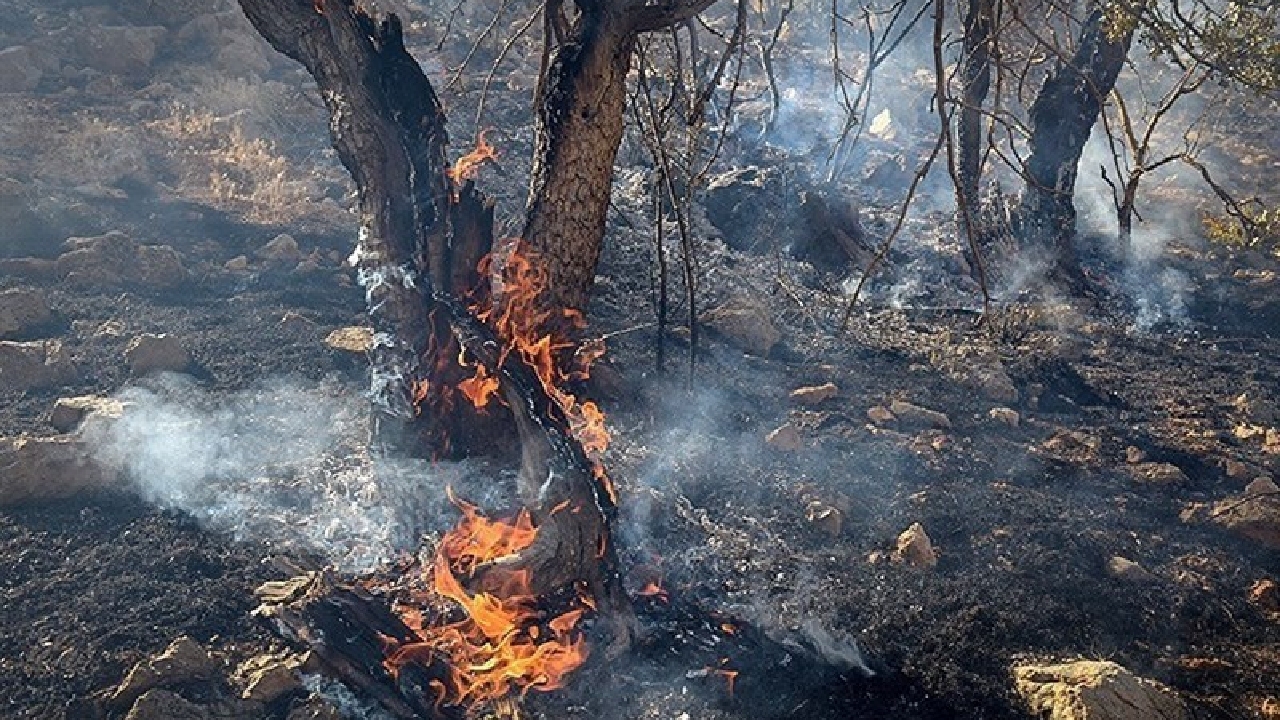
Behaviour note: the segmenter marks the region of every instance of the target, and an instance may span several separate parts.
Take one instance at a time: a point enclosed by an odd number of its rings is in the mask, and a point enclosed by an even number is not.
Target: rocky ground
[[[700,313],[706,337],[690,379],[686,322],[677,319],[665,338],[667,371],[656,372],[651,229],[640,153],[625,147],[591,331],[609,338],[609,358],[590,388],[608,412],[614,437],[608,464],[622,491],[621,537],[634,589],[657,577],[670,598],[640,600],[651,632],[627,658],[593,658],[563,691],[529,695],[525,716],[616,718],[1079,717],[1080,707],[1120,702],[1133,711],[1106,717],[1280,718],[1280,364],[1280,269],[1274,259],[1176,238],[1157,263],[1134,268],[1098,259],[1097,278],[1116,298],[1101,311],[1049,300],[1001,303],[981,321],[956,243],[939,216],[921,213],[894,263],[842,332],[841,274],[783,254],[799,172],[781,149],[750,150],[694,214]],[[409,466],[373,470],[363,450],[364,298],[344,260],[352,245],[351,186],[327,147],[325,115],[305,75],[269,50],[228,3],[140,2],[126,6],[8,1],[0,45],[0,371],[0,716],[16,718],[328,717],[359,702],[315,678],[287,644],[252,616],[255,587],[325,560],[360,569],[389,548],[410,549],[447,527],[446,480],[492,508],[510,494],[497,473]],[[497,102],[506,155],[488,177],[508,211],[518,206],[530,138],[516,79]],[[867,234],[883,233],[889,207],[863,210]],[[686,625],[691,616],[726,618],[749,632]],[[765,653],[750,633],[796,649],[794,657]],[[446,96],[454,113],[469,118],[473,98]],[[673,278],[674,319],[685,316],[679,277]],[[1134,284],[1165,288],[1149,297],[1125,294]]]

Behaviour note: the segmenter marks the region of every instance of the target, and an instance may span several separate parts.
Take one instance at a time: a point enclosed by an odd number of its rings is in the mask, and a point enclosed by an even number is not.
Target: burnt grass
[[[661,339],[654,330],[652,250],[646,198],[628,196],[624,176],[644,173],[628,140],[589,333],[610,335],[607,373],[586,386],[607,412],[614,437],[607,464],[622,493],[618,533],[629,588],[659,576],[670,600],[636,599],[647,631],[628,655],[608,659],[600,647],[562,690],[528,695],[524,716],[538,718],[1023,718],[1008,672],[1018,660],[1110,659],[1179,690],[1202,718],[1259,717],[1262,698],[1280,695],[1280,625],[1246,600],[1253,582],[1280,574],[1278,552],[1210,525],[1182,522],[1183,507],[1237,495],[1249,480],[1226,476],[1225,461],[1243,462],[1251,476],[1278,473],[1280,462],[1232,433],[1237,423],[1280,424],[1280,285],[1232,275],[1237,268],[1276,271],[1274,259],[1187,242],[1173,262],[1196,281],[1185,322],[1138,329],[1123,298],[1069,311],[1048,300],[1003,304],[980,325],[974,312],[865,306],[844,333],[834,331],[844,306],[832,289],[845,279],[772,254],[734,251],[698,228],[700,311],[742,294],[761,302],[783,339],[766,357],[749,354],[720,336],[703,334],[692,379],[687,370],[688,331],[678,319]],[[191,351],[197,381],[217,395],[277,377],[338,378],[355,395],[368,385],[364,363],[321,342],[336,327],[366,323],[363,294],[343,260],[355,238],[354,220],[319,207],[351,202],[327,143],[323,115],[296,69],[276,58],[266,75],[292,98],[273,110],[289,121],[276,149],[297,175],[325,178],[291,221],[266,217],[244,197],[217,200],[201,192],[207,168],[184,175],[179,142],[143,139],[151,170],[89,180],[114,190],[80,197],[77,182],[23,170],[30,159],[17,129],[0,144],[5,169],[78,215],[56,222],[51,237],[124,230],[140,242],[173,245],[191,272],[186,285],[168,292],[131,286],[75,287],[50,277],[0,275],[0,289],[34,287],[46,297],[57,317],[31,336],[63,340],[81,372],[69,386],[0,393],[0,435],[53,434],[46,411],[59,396],[114,393],[131,383],[123,348],[139,332],[170,332]],[[116,492],[0,509],[0,717],[22,720],[77,717],[77,703],[118,683],[133,664],[186,633],[235,661],[281,642],[250,616],[256,584],[280,577],[273,547],[212,532],[181,513],[148,506],[123,483]],[[50,77],[32,93],[7,95],[15,129],[66,124],[84,112],[124,125],[168,109],[168,95],[208,79],[205,56],[170,43],[159,55],[153,77],[177,85],[161,90],[139,81],[106,93],[77,78],[64,94]],[[508,206],[518,207],[529,137],[521,94],[492,99],[496,123],[512,129],[501,171],[486,178]],[[865,412],[899,398],[948,414],[952,428],[875,427]],[[887,560],[898,533],[921,522],[940,552],[937,567],[923,570]],[[254,258],[254,251],[282,231],[320,258],[320,271],[308,274]],[[1129,445],[1182,469],[1189,481],[1173,487],[1135,483],[1124,458]],[[60,2],[45,17],[17,2],[6,37],[17,42],[80,3]],[[985,398],[972,369],[1001,367],[1020,395],[1013,403]],[[1045,451],[1045,441],[1064,429],[1097,441],[1087,457],[1063,457]],[[1110,577],[1106,564],[1113,555],[1139,562],[1153,577],[1140,584]],[[812,408],[787,398],[795,388],[830,382],[839,395]],[[801,434],[800,450],[775,451],[763,437],[786,421]],[[835,532],[807,517],[812,505],[836,508],[843,520]],[[1005,427],[987,414],[1006,403],[1022,415],[1018,428]],[[683,318],[678,270],[673,267],[673,318]],[[1103,258],[1093,259],[1102,282],[1121,282]],[[223,264],[241,254],[252,260],[246,272],[227,272]],[[849,665],[854,640],[873,676]],[[655,369],[658,340],[666,347],[667,369]],[[55,240],[37,254],[57,256]]]

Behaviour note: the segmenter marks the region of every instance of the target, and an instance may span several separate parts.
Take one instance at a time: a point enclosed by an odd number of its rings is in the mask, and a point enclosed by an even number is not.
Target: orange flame
[[[653,597],[663,603],[669,602],[669,595],[666,590],[662,587],[659,581],[651,581],[646,584],[644,588],[639,591],[639,595],[647,597]]]
[[[583,400],[563,388],[568,381],[588,378],[591,364],[604,354],[603,342],[589,343],[577,348],[567,336],[569,330],[581,328],[584,323],[580,314],[572,310],[554,312],[546,308],[542,296],[548,284],[548,276],[534,252],[519,240],[511,240],[502,257],[488,256],[482,260],[479,270],[482,277],[492,277],[497,264],[495,299],[486,307],[476,306],[472,309],[482,321],[487,322],[509,343],[508,351],[515,351],[520,359],[534,371],[544,389],[565,414],[570,430],[592,462],[596,478],[616,505],[616,492],[600,461],[610,442],[603,413],[594,402]]]
[[[479,168],[484,162],[498,159],[496,148],[486,140],[487,129],[478,133],[476,146],[474,150],[458,159],[452,168],[445,169],[446,174],[456,186],[460,186],[466,181],[476,179]]]
[[[422,607],[401,603],[395,609],[420,641],[392,647],[383,665],[394,675],[407,663],[442,658],[449,667],[449,681],[435,686],[438,704],[461,705],[491,701],[533,689],[546,691],[562,687],[568,674],[585,662],[587,651],[585,641],[576,628],[587,608],[583,604],[548,620],[538,606],[526,573],[513,573],[499,596],[487,592],[469,593],[457,578],[474,572],[481,565],[516,553],[532,544],[537,533],[527,512],[522,512],[512,521],[493,520],[481,514],[475,506],[450,496],[464,516],[442,541],[430,570],[430,586],[434,593],[456,604],[465,615],[461,620],[440,627],[428,625]]]

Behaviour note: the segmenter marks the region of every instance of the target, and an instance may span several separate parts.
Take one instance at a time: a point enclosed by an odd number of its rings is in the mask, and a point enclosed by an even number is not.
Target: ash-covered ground
[[[818,140],[832,122],[817,101],[820,72],[796,73],[779,131],[762,138],[748,123],[727,142],[722,173],[692,211],[692,255],[702,338],[691,370],[680,235],[669,219],[671,326],[661,339],[654,326],[655,248],[646,159],[638,138],[625,139],[589,333],[607,338],[609,353],[587,388],[607,412],[613,440],[606,463],[622,494],[618,533],[631,590],[657,579],[670,597],[638,599],[649,633],[623,658],[596,653],[563,690],[528,695],[524,718],[1021,718],[1029,714],[1012,676],[1013,666],[1105,659],[1171,689],[1194,717],[1280,718],[1280,501],[1271,479],[1280,471],[1280,269],[1274,257],[1204,243],[1185,181],[1156,183],[1137,246],[1117,249],[1100,214],[1083,207],[1102,304],[1070,302],[1039,288],[1035,266],[1005,276],[986,315],[953,228],[945,175],[930,175],[887,264],[840,329],[854,275],[793,257],[800,191],[817,189],[858,209],[870,237],[884,238],[919,153],[913,114],[927,114],[928,87],[907,77],[889,93],[896,125],[880,131],[833,184],[814,176]],[[352,185],[329,148],[324,110],[306,74],[263,44],[230,2],[17,2],[3,2],[4,126],[0,131],[0,436],[0,716],[18,719],[126,717],[131,705],[106,702],[133,665],[186,634],[214,652],[217,671],[182,689],[192,708],[240,690],[234,666],[286,644],[252,615],[256,585],[323,562],[352,574],[429,545],[455,519],[443,488],[499,512],[513,505],[511,471],[478,462],[449,465],[369,458],[360,332],[369,319],[347,258],[356,237]],[[482,118],[503,155],[480,179],[507,218],[520,211],[532,139],[527,103],[534,57],[513,56]],[[1220,169],[1258,187],[1276,176],[1274,131],[1221,125]],[[414,24],[409,37],[433,81],[443,87],[469,47]],[[459,152],[468,147],[482,70],[443,95]],[[251,707],[258,717],[310,717],[312,684]],[[118,479],[56,455],[52,473],[36,451],[65,437],[96,461],[124,471]],[[85,409],[58,399],[92,395],[120,401],[72,431]],[[1082,179],[1084,207],[1098,185]]]

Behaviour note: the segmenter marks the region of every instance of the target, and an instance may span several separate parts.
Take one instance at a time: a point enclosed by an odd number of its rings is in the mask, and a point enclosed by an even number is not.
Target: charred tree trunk
[[[549,52],[535,99],[537,118],[535,150],[523,237],[548,263],[551,302],[558,307],[585,312],[601,250],[613,176],[613,166],[624,128],[627,76],[637,35],[683,22],[712,4],[716,0],[671,0],[647,5],[643,0],[578,0],[575,15],[571,20],[562,0],[547,0],[546,7]]]
[[[1050,248],[1053,259],[1051,278],[1065,282],[1069,291],[1080,292],[1085,285],[1075,246],[1075,211],[1073,198],[1078,166],[1085,144],[1098,117],[1104,101],[1113,88],[1126,57],[1132,38],[1132,28],[1114,36],[1101,7],[1094,7],[1084,22],[1077,50],[1068,63],[1047,77],[1030,110],[1031,122],[1030,154],[1026,164],[1027,182],[1018,212],[1019,232],[1023,244]]]
[[[444,114],[430,83],[404,47],[401,24],[394,14],[378,21],[346,0],[242,0],[241,7],[252,24],[277,50],[304,65],[316,81],[330,113],[333,145],[358,186],[361,229],[355,259],[376,332],[371,369],[375,444],[421,457],[444,455],[455,419],[450,412],[421,412],[436,398],[422,396],[420,388],[444,387],[439,374],[456,373],[448,327],[432,317],[431,289],[462,293],[477,281],[472,258],[487,251],[491,238],[492,209],[468,192],[469,203],[451,203],[452,189],[445,174],[447,137]],[[450,225],[464,226],[470,231],[458,238],[451,237]]]
[[[958,125],[958,169],[963,206],[976,215],[978,206],[981,171],[982,109],[990,88],[991,76],[991,34],[994,20],[995,0],[970,0],[964,21],[963,48],[964,56],[962,76],[962,105]]]

